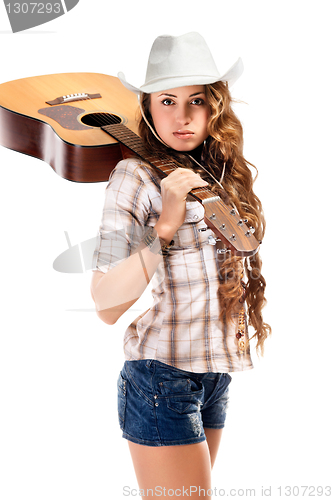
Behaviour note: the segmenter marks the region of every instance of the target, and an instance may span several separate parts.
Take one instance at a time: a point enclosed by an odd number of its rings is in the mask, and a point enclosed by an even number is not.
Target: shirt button
[[[159,406],[159,403],[155,403],[154,406],[157,407]]]
[[[198,215],[194,215],[193,218],[195,220],[196,220],[200,217]]]

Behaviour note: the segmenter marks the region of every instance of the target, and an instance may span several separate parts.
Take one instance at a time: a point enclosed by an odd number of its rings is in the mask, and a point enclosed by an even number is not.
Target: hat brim
[[[211,84],[220,81],[228,82],[230,87],[234,84],[244,71],[244,67],[241,58],[239,58],[230,69],[222,76],[202,75],[193,75],[184,77],[178,76],[166,78],[164,77],[158,80],[148,82],[139,88],[134,86],[127,82],[124,73],[120,72],[117,75],[122,84],[129,90],[139,95],[141,93],[149,93],[147,94],[184,86]]]

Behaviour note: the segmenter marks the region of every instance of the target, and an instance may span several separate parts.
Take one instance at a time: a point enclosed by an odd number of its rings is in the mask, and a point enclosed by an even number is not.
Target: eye
[[[173,104],[173,101],[171,99],[167,98],[166,98],[162,100],[162,104],[166,106],[169,106]]]
[[[198,98],[196,98],[192,100],[191,103],[192,104],[197,105],[201,105],[205,104],[205,103],[204,99]]]

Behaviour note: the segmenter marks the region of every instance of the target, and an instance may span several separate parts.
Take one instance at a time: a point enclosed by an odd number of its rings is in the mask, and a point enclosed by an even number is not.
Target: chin
[[[175,151],[180,152],[186,153],[191,151],[195,148],[187,147],[188,148],[184,147],[180,147],[176,148],[173,148]]]
[[[170,146],[175,150],[179,152],[182,152],[186,153],[195,150],[201,143],[199,144],[183,144],[175,146]]]

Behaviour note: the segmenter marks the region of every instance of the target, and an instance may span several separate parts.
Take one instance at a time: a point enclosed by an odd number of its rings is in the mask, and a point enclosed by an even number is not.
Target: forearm
[[[92,290],[94,300],[95,300],[97,312],[112,308],[118,308],[121,316],[122,306],[130,302],[133,303],[141,296],[144,291],[162,259],[162,255],[152,253],[148,247],[139,245],[142,247],[125,260],[102,276]]]
[[[163,238],[163,242],[169,244],[173,235],[173,230],[161,221],[156,224],[153,233],[153,237],[144,239],[139,246],[131,256],[106,273],[94,273],[91,289],[92,295],[95,302],[98,316],[107,323],[111,324],[115,323],[120,316],[141,296],[162,260],[162,257],[159,237]]]

